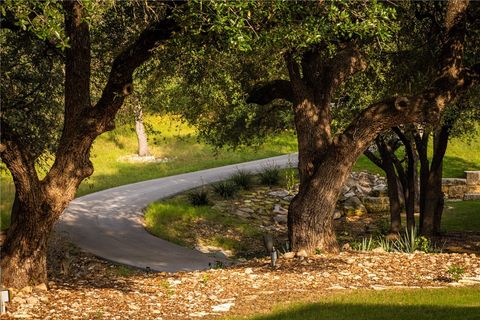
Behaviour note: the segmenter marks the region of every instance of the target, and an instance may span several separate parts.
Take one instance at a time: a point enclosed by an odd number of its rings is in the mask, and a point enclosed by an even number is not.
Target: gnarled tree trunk
[[[46,253],[47,243],[53,226],[69,203],[73,199],[81,181],[93,173],[93,167],[90,159],[90,149],[97,136],[114,128],[114,119],[126,96],[130,94],[132,89],[132,76],[135,70],[151,57],[153,48],[162,41],[170,38],[177,24],[169,17],[171,4],[167,4],[167,17],[147,27],[132,44],[128,46],[114,59],[107,83],[97,104],[92,107],[90,97],[90,33],[81,1],[66,1],[63,3],[65,14],[65,32],[69,39],[69,47],[65,52],[65,105],[63,130],[57,149],[53,165],[43,180],[39,180],[35,167],[35,159],[20,142],[14,131],[2,117],[0,153],[2,160],[12,174],[16,191],[16,198],[12,213],[12,221],[1,253],[2,283],[5,287],[22,287],[46,282]]]

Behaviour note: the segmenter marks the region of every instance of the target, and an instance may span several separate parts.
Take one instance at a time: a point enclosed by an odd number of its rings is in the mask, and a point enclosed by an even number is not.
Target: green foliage
[[[226,180],[228,181],[223,181],[212,184],[212,188],[215,193],[225,199],[230,199],[234,197],[237,191],[237,186],[234,182],[230,181]]]
[[[263,184],[269,186],[279,185],[281,181],[281,172],[278,166],[272,165],[264,167],[259,173],[258,173],[260,181]]]
[[[371,237],[364,237],[358,242],[356,242],[352,243],[352,249],[358,251],[363,251],[361,252],[369,251],[373,250],[375,247],[375,242],[373,238]]]
[[[352,248],[357,251],[370,251],[379,247],[387,252],[391,252],[412,253],[416,251],[420,251],[428,253],[431,252],[437,252],[441,250],[434,246],[429,239],[423,236],[419,236],[416,229],[407,230],[406,229],[398,235],[400,236],[395,240],[390,240],[386,239],[381,235],[375,238],[371,236],[362,238],[361,241],[352,243]]]
[[[254,182],[253,177],[249,172],[242,170],[238,170],[237,172],[230,177],[230,179],[236,186],[245,190],[249,190],[252,186]]]
[[[453,280],[456,281],[460,280],[465,273],[465,269],[462,267],[458,265],[451,265],[448,269],[447,273],[448,273]]]
[[[298,169],[294,168],[290,168],[292,169],[288,169],[284,170],[284,174],[285,186],[287,190],[291,193],[293,193],[295,185],[298,183]]]
[[[210,203],[207,190],[204,188],[200,188],[202,189],[192,191],[187,194],[187,197],[190,204],[194,206],[204,206],[209,204]]]

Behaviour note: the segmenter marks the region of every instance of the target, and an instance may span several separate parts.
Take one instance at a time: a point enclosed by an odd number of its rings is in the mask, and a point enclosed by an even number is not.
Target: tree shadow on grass
[[[300,320],[325,320],[329,319],[342,320],[382,320],[386,319],[391,320],[409,320],[413,319],[432,320],[471,320],[480,318],[480,306],[470,306],[472,307],[458,306],[412,305],[365,304],[337,303],[319,303],[301,306],[285,311],[281,311],[273,314],[255,317],[254,320],[275,320],[279,319]]]
[[[443,163],[444,163],[443,170],[443,177],[448,178],[464,178],[465,176],[464,171],[469,171],[480,170],[480,163],[472,161],[467,161],[462,158],[450,156],[445,156]]]

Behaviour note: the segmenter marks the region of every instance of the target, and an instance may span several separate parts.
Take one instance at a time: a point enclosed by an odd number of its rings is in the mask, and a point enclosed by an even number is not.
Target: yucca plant
[[[374,247],[375,242],[373,238],[371,237],[365,237],[359,242],[357,242],[352,245],[352,248],[357,251],[371,251]]]

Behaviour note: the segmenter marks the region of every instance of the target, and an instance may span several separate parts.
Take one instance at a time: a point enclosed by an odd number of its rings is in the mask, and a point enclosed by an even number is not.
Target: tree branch
[[[364,110],[360,114],[341,135],[336,137],[336,143],[343,146],[347,146],[345,152],[350,152],[353,145],[361,152],[366,149],[372,140],[380,133],[386,129],[407,123],[437,122],[439,116],[448,103],[454,100],[460,91],[464,91],[476,84],[479,80],[477,64],[472,68],[461,68],[463,53],[463,43],[466,30],[464,29],[466,6],[459,6],[452,5],[455,1],[451,0],[448,7],[451,12],[447,13],[446,24],[446,32],[442,57],[439,63],[442,67],[436,80],[434,80],[431,86],[416,96],[402,96],[388,99],[372,105]]]
[[[113,129],[113,124],[112,122],[116,112],[122,106],[124,99],[133,91],[132,81],[134,71],[152,56],[152,51],[159,43],[170,39],[178,28],[177,23],[169,17],[167,12],[167,18],[151,25],[143,31],[134,43],[127,47],[114,59],[108,81],[97,104],[92,110],[92,117],[103,120],[99,129],[100,133],[104,131]]]
[[[364,152],[364,155],[368,157],[367,158],[380,168],[384,170],[384,165],[381,159],[374,154],[373,152],[368,149],[367,148]]]
[[[262,105],[266,105],[276,99],[282,99],[293,103],[293,96],[292,89],[290,81],[284,80],[274,80],[265,84],[261,84],[257,86],[250,92],[249,96],[246,101],[248,103],[254,103]]]
[[[358,72],[363,71],[367,68],[367,64],[361,53],[357,48],[353,47],[349,47],[345,49],[338,52],[331,60],[327,65],[330,66],[328,72],[325,72],[325,76],[324,80],[330,91],[330,95],[334,94],[338,88],[342,84],[351,77]]]

